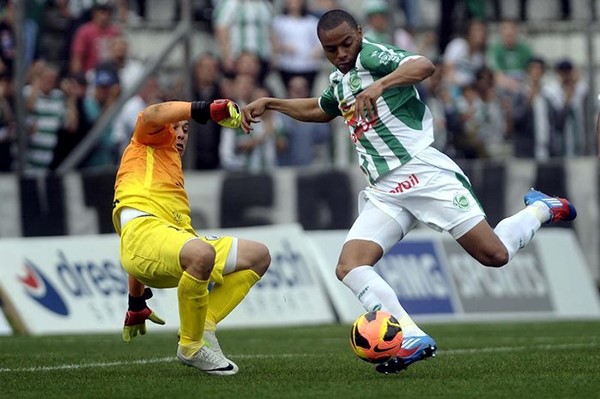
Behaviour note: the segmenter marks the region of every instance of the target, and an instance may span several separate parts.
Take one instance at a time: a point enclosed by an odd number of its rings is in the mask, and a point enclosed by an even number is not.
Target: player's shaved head
[[[355,19],[347,12],[343,10],[337,9],[333,9],[323,14],[319,20],[317,27],[317,32],[319,37],[321,37],[321,31],[328,31],[334,29],[340,25],[345,22],[354,30],[358,30],[358,25]]]

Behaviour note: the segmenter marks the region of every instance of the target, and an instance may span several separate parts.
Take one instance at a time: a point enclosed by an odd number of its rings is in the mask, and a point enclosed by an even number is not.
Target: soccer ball
[[[350,340],[353,351],[362,360],[372,363],[382,363],[387,361],[398,354],[400,349],[403,337],[403,332],[397,319],[389,313],[384,311],[372,311],[359,316],[353,324],[351,329]]]

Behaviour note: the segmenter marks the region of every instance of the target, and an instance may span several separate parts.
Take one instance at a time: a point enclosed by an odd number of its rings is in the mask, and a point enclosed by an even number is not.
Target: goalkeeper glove
[[[213,101],[210,105],[210,111],[211,119],[216,122],[220,125],[229,128],[235,129],[240,127],[241,121],[241,116],[239,106],[235,102],[228,99],[219,99]]]
[[[135,337],[139,334],[142,335],[146,334],[146,328],[145,321],[148,320],[160,325],[164,325],[165,321],[163,320],[147,306],[146,299],[150,299],[153,295],[150,288],[145,288],[144,293],[142,297],[133,297],[129,294],[129,305],[128,310],[126,313],[123,330],[123,339],[125,342],[129,342],[131,338]]]

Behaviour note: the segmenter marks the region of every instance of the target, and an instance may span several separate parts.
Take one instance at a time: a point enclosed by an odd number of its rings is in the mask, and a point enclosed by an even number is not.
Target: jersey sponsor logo
[[[407,179],[398,183],[393,189],[388,192],[393,193],[402,193],[406,190],[408,190],[414,187],[418,184],[420,183],[418,178],[416,174],[411,174]]]
[[[352,133],[350,135],[351,141],[355,144],[363,137],[364,133],[370,129],[378,120],[377,115],[373,120],[361,119],[359,120],[355,115],[355,104],[348,104],[345,99],[340,105],[340,110],[345,121],[348,126],[353,129]]]
[[[22,277],[18,277],[20,283],[24,286],[26,294],[31,298],[47,309],[61,316],[67,316],[69,312],[65,302],[48,278],[43,274],[39,268],[34,265],[31,261],[25,259],[24,269],[25,268],[26,275]]]
[[[465,211],[470,209],[471,207],[471,203],[466,195],[462,194],[456,194],[453,199],[453,206],[458,209],[463,210]]]
[[[221,238],[220,236],[216,235],[205,235],[204,238],[205,240],[210,241],[215,241]]]

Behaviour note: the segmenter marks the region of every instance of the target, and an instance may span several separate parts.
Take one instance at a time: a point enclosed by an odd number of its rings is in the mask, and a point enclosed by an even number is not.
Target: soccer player
[[[493,267],[503,266],[513,258],[519,249],[526,245],[543,223],[575,219],[576,209],[565,199],[553,198],[532,189],[525,197],[525,208],[516,214],[501,221],[495,229],[491,228],[466,176],[455,162],[431,146],[433,139],[432,115],[420,98],[414,85],[430,76],[435,68],[427,58],[363,38],[362,30],[350,14],[342,10],[330,10],[319,19],[317,33],[327,58],[335,67],[329,78],[329,86],[319,98],[291,99],[261,98],[242,108],[242,127],[248,133],[266,110],[275,110],[302,121],[327,122],[340,115],[344,118],[358,153],[360,167],[368,179],[368,186],[359,195],[359,215],[347,235],[336,268],[336,275],[355,295],[367,311],[382,309],[394,314],[399,320],[405,336],[398,357],[389,362],[377,366],[377,371],[385,373],[400,371],[415,362],[435,354],[436,342],[417,326],[401,305],[395,292],[373,269],[374,264],[420,221],[435,229],[448,231],[469,254],[483,265]]]
[[[163,325],[165,323],[146,306],[146,299],[151,298],[151,291],[144,286],[156,288],[177,288],[180,322],[180,336],[176,357],[184,364],[195,367],[210,374],[231,375],[238,371],[237,365],[224,356],[215,334],[217,323],[229,314],[242,300],[252,287],[266,271],[270,263],[270,253],[264,244],[232,237],[205,236],[198,237],[191,224],[189,201],[185,190],[181,158],[188,142],[189,118],[203,124],[210,119],[226,127],[239,127],[240,119],[237,104],[229,100],[216,100],[211,103],[201,101],[189,102],[174,101],[151,105],[139,114],[132,140],[124,152],[116,178],[113,208],[113,224],[120,237],[120,254],[123,267],[129,274],[129,306],[124,324],[123,337],[126,342],[139,333],[144,335],[146,319]],[[209,295],[209,282],[215,283]]]

